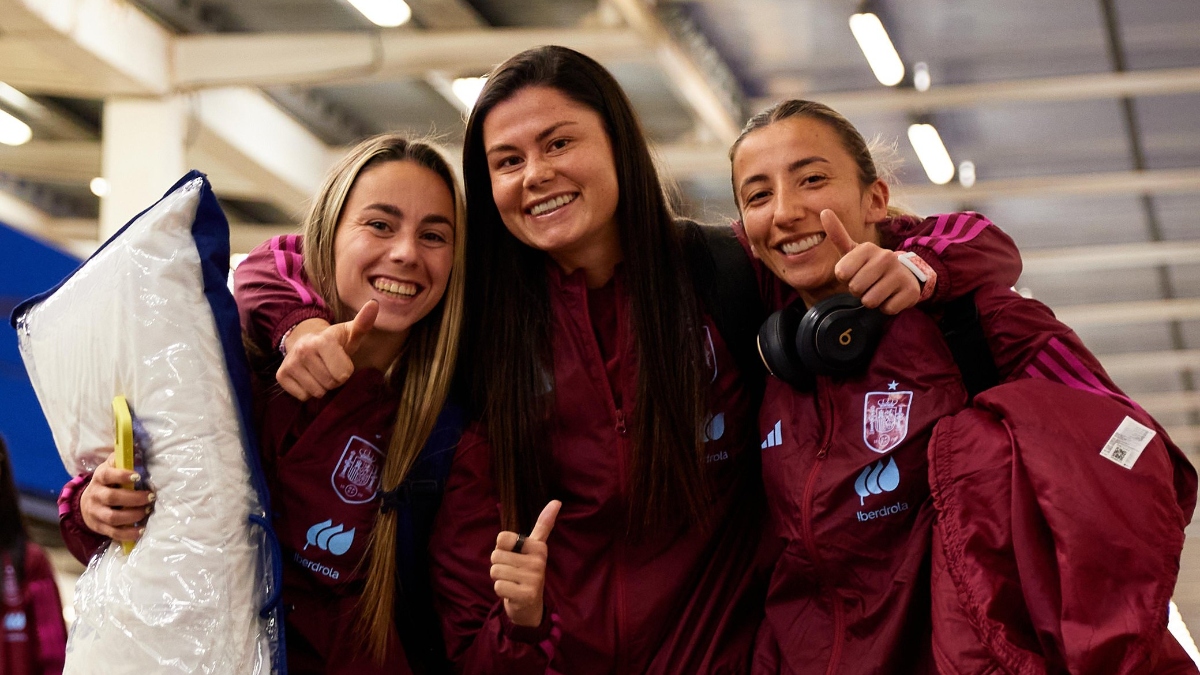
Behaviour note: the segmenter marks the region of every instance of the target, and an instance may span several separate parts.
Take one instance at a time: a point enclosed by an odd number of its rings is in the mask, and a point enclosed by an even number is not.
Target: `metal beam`
[[[936,86],[925,92],[908,89],[875,89],[863,91],[827,94],[796,92],[795,97],[816,99],[849,116],[867,113],[898,112],[919,114],[924,112],[957,108],[969,108],[1016,102],[1070,101],[1109,98],[1174,95],[1200,92],[1200,68],[1194,67],[1124,72],[1114,72],[960,85]],[[765,108],[785,97],[757,99],[753,102],[756,110]]]
[[[478,12],[465,0],[412,0],[409,4],[412,9],[414,17],[421,26],[429,30],[440,31],[487,27],[487,23]]]
[[[284,178],[282,169],[277,173],[260,165],[260,155],[269,163],[274,153],[272,142],[265,139],[254,141],[227,138],[211,128],[227,126],[217,116],[211,125],[197,125],[185,155],[187,165],[207,173],[218,196],[272,202],[288,213],[295,213],[316,190],[324,171],[338,150],[330,151],[292,130],[290,134],[280,130],[297,123],[268,107],[258,111],[264,116],[281,116],[273,126],[272,134],[291,137],[296,144],[290,151],[307,146],[308,161],[297,161],[290,179]],[[102,175],[101,144],[97,141],[33,141],[17,147],[0,145],[0,172],[26,179],[54,183],[85,185],[93,178]],[[304,164],[310,165],[305,175],[297,175],[296,168]],[[247,106],[261,107],[251,101],[260,93],[251,92]]]
[[[14,228],[30,234],[36,234],[44,231],[53,221],[48,215],[29,203],[6,191],[0,190],[0,221]]]
[[[1200,392],[1188,392],[1180,391],[1176,392],[1146,393],[1131,394],[1131,397],[1153,415],[1161,415],[1167,413],[1187,412],[1200,410]]]
[[[63,183],[86,184],[93,178],[101,175],[101,147],[99,141],[31,141],[21,146],[0,145],[0,173],[6,173],[34,180]]]
[[[1178,426],[1165,427],[1167,432],[1175,444],[1186,450],[1190,446],[1193,450],[1200,449],[1200,426],[1180,425]]]
[[[269,199],[287,213],[298,215],[309,198],[316,193],[326,172],[335,159],[334,153],[301,125],[277,107],[260,91],[247,88],[208,89],[197,94],[194,112],[198,125],[193,146],[202,146],[208,156],[221,160],[225,168],[251,182],[261,191],[259,198]]]
[[[39,213],[30,218],[28,213],[21,222],[15,222],[6,217],[6,207],[11,198],[0,191],[0,219],[25,233],[69,250],[82,257],[90,256],[99,246],[99,222],[94,219],[53,219]],[[277,235],[298,232],[298,226],[292,223],[257,224],[255,223],[229,222],[231,254],[245,253],[267,239]]]
[[[1054,307],[1054,312],[1058,319],[1064,323],[1075,328],[1087,325],[1116,325],[1150,323],[1175,320],[1184,321],[1200,319],[1200,298],[1171,299]]]
[[[1200,168],[1107,172],[1086,174],[1036,176],[982,181],[969,188],[956,184],[943,185],[899,186],[892,191],[901,200],[946,200],[976,204],[986,199],[1021,197],[1021,198],[1068,195],[1075,196],[1192,193],[1200,191]]]
[[[0,79],[27,93],[46,93],[96,98],[112,95],[162,95],[170,89],[169,66],[171,34],[126,0],[0,0]]]
[[[50,103],[33,99],[6,83],[0,81],[0,106],[14,114],[33,127],[36,136],[50,138],[56,140],[94,140],[97,136],[96,131],[69,113]]]
[[[637,33],[641,35],[655,55],[666,74],[668,82],[675,87],[717,143],[728,146],[737,137],[743,122],[740,112],[732,110],[728,98],[715,84],[704,68],[672,37],[667,28],[644,0],[608,0],[609,5],[616,9],[625,22]]]
[[[930,200],[977,204],[983,200],[998,198],[1061,196],[1167,194],[1200,193],[1200,168],[1183,168],[1136,171],[1125,171],[1037,176],[981,181],[966,189],[957,183],[941,186],[928,184],[894,186],[892,192],[894,201]],[[729,176],[728,148],[710,145],[688,144],[668,144],[655,147],[666,169],[678,180],[695,177]]]
[[[1162,241],[1111,245],[1023,250],[1023,275],[1074,273],[1090,271],[1140,268],[1167,265],[1200,264],[1200,241]]]
[[[382,81],[421,76],[429,70],[482,73],[520,50],[544,44],[561,44],[586,53],[601,61],[643,58],[649,54],[644,42],[636,33],[622,29],[503,29],[425,32],[398,29],[372,32],[334,32],[303,34],[215,34],[178,36],[173,43],[174,85],[183,90],[217,86],[264,86],[288,84],[315,84],[331,82]]]
[[[1120,376],[1168,372],[1186,369],[1200,369],[1200,349],[1190,350],[1170,350],[1147,352],[1137,352],[1105,355],[1098,357],[1107,372],[1116,379]],[[1064,308],[1055,312],[1061,321],[1063,314],[1072,308]]]

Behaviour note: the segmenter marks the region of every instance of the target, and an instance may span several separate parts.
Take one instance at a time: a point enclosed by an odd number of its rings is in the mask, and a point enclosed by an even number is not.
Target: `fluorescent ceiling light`
[[[931,86],[931,75],[928,66],[925,62],[919,62],[914,65],[913,80],[913,85],[916,90],[920,92],[928,91]]]
[[[350,4],[353,6],[369,20],[379,26],[384,27],[395,27],[405,24],[411,19],[412,11],[408,4],[402,0],[349,0]]]
[[[935,127],[929,124],[914,124],[909,127],[908,132],[909,139],[927,175],[932,182],[939,185],[946,184],[953,178],[955,171],[954,165]]]
[[[0,110],[0,142],[12,146],[19,146],[29,141],[32,137],[32,131],[30,127],[19,119],[3,110]]]
[[[466,77],[454,79],[451,85],[451,89],[456,98],[460,100],[468,111],[472,109],[486,82],[487,77]]]
[[[972,187],[976,181],[976,168],[973,162],[969,160],[965,160],[959,164],[958,172],[960,184],[964,187]]]
[[[24,108],[32,103],[31,99],[23,93],[4,82],[0,82],[0,100],[8,104],[17,108]]]
[[[886,86],[894,86],[902,80],[904,75],[904,66],[882,23],[874,13],[861,13],[852,15],[849,20],[851,30],[877,79]]]
[[[110,193],[110,184],[104,177],[95,177],[90,181],[89,186],[90,190],[95,196],[103,198]]]

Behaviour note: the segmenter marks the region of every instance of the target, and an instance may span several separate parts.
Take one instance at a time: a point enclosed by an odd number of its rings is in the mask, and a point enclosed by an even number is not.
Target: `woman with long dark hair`
[[[0,564],[3,624],[0,628],[0,672],[9,675],[61,675],[65,657],[66,633],[61,602],[50,563],[43,549],[29,539],[19,507],[19,500],[6,441],[0,436]]]
[[[492,72],[467,124],[464,154],[473,273],[463,357],[471,372],[470,401],[481,422],[460,444],[431,546],[448,648],[464,670],[487,673],[509,658],[566,672],[737,672],[743,669],[760,608],[755,576],[761,514],[749,394],[713,322],[704,314],[687,269],[681,238],[632,106],[610,74],[590,58],[558,46],[519,53]],[[564,503],[552,536],[554,554],[526,543],[513,554],[518,532],[529,532],[541,508],[553,498]],[[521,579],[527,561],[546,576],[545,591],[519,597],[541,579]],[[481,562],[492,556],[492,577]]]

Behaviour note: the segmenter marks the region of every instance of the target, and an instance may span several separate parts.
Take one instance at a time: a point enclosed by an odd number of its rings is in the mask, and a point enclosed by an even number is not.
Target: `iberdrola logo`
[[[880,460],[865,467],[859,475],[855,482],[855,489],[860,498],[860,506],[864,504],[865,497],[893,491],[897,488],[900,478],[900,474],[893,457],[888,457],[886,461]]]

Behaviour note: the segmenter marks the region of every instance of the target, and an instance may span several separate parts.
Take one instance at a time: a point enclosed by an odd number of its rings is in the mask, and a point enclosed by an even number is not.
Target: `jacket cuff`
[[[503,610],[499,613],[501,625],[500,632],[502,636],[517,642],[534,645],[544,654],[548,663],[553,661],[562,635],[560,617],[549,608],[545,606],[541,625],[534,627],[518,626],[512,623],[507,614]]]
[[[334,318],[327,308],[319,306],[304,306],[288,313],[271,329],[270,340],[271,349],[275,351],[281,351],[283,338],[295,327],[304,320],[315,318],[320,318],[332,323]]]
[[[921,290],[918,302],[928,300],[933,294],[936,288],[938,275],[928,263],[916,253],[912,251],[892,251],[896,258],[902,265],[912,273],[918,282]]]
[[[83,521],[80,504],[82,493],[91,479],[90,473],[75,477],[65,485],[58,499],[60,532],[67,548],[77,560],[86,565],[95,554],[111,540],[90,530]]]
[[[549,608],[544,608],[541,622],[537,627],[521,626],[513,624],[506,611],[498,612],[501,626],[501,635],[513,640],[529,644],[536,644],[549,637],[552,627],[557,625],[557,616],[552,614]]]

